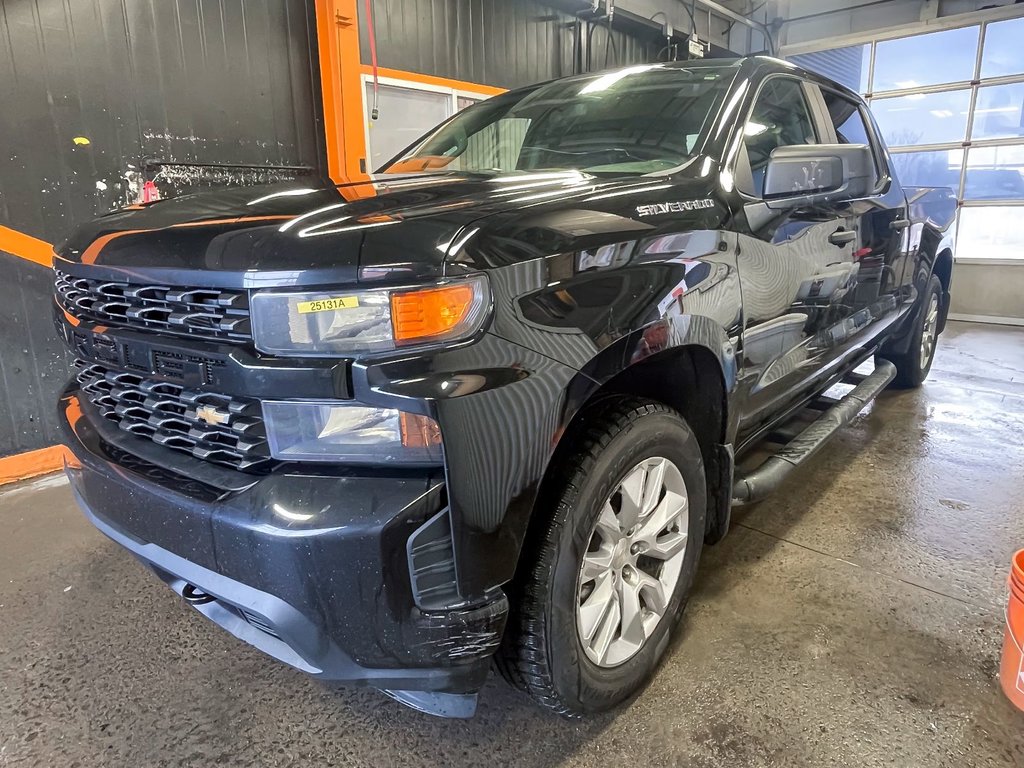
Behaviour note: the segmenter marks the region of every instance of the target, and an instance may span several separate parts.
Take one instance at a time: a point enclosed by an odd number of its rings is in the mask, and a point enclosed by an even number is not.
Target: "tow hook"
[[[198,588],[191,584],[186,584],[182,591],[181,595],[185,601],[193,605],[201,605],[213,602],[216,598],[213,596],[203,592]]]

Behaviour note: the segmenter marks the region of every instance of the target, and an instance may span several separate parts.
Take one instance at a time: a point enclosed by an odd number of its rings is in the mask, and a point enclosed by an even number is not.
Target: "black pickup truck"
[[[554,81],[497,96],[456,114],[365,182],[228,189],[116,211],[82,228],[58,248],[55,264],[56,325],[77,359],[77,371],[60,399],[72,488],[87,516],[209,619],[275,658],[321,678],[375,686],[412,707],[447,716],[471,716],[491,662],[542,705],[569,716],[604,711],[625,700],[651,675],[685,606],[702,547],[726,535],[732,505],[762,498],[886,385],[917,386],[926,378],[949,305],[955,201],[949,189],[902,189],[865,103],[848,89],[780,60],[754,58],[637,66]],[[761,462],[750,450],[812,408],[821,416]],[[855,385],[843,398],[821,398],[843,381]]]

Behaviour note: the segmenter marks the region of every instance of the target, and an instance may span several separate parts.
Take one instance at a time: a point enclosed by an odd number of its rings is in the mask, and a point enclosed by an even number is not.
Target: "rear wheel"
[[[679,414],[658,402],[631,400],[618,401],[594,418],[555,475],[561,479],[551,496],[554,512],[531,531],[519,577],[511,587],[512,611],[497,665],[508,680],[545,706],[570,717],[607,711],[638,691],[656,667],[685,604],[697,566],[704,533],[706,498],[703,464],[695,436]]]
[[[893,382],[895,388],[915,388],[920,386],[929,375],[938,341],[942,301],[942,287],[938,277],[933,275],[924,294],[912,331],[912,336],[907,352],[902,354],[887,354],[883,356],[897,367],[897,374]]]

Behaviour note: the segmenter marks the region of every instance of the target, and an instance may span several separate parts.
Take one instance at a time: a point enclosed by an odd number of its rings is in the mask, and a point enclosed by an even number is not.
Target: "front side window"
[[[744,127],[744,151],[741,156],[737,182],[744,191],[761,196],[763,192],[765,173],[772,152],[779,147],[819,143],[803,88],[799,81],[786,78],[772,78],[766,82],[758,94],[749,118]]]
[[[385,173],[417,171],[454,171],[489,174],[541,170],[577,170],[599,175],[640,175],[665,171],[678,167],[696,154],[707,127],[715,117],[736,72],[735,65],[703,66],[688,68],[652,64],[636,66],[601,75],[552,82],[533,89],[501,95],[465,109],[381,170]]]
[[[842,144],[865,145],[871,150],[875,167],[876,181],[879,174],[879,159],[875,146],[872,141],[865,116],[863,111],[858,103],[834,91],[823,88],[821,90],[830,119],[837,135],[838,142]]]

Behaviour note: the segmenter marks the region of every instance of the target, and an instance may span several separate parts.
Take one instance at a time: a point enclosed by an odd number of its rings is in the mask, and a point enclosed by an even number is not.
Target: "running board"
[[[738,475],[734,483],[732,495],[734,504],[742,504],[761,500],[773,492],[792,471],[817,452],[819,448],[841,428],[847,424],[896,377],[896,367],[890,361],[878,360],[873,371],[865,377],[845,396],[833,405],[776,453],[758,467],[743,475]]]

